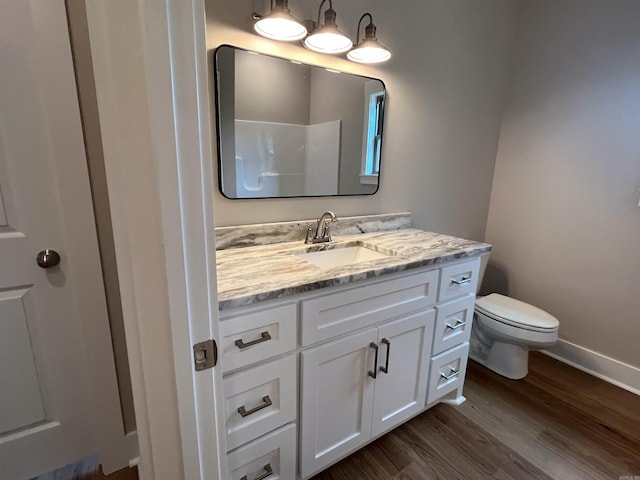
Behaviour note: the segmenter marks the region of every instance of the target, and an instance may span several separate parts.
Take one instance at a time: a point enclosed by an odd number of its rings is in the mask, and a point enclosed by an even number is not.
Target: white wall
[[[640,180],[640,3],[633,0],[526,0],[522,3],[513,82],[502,124],[486,239],[495,246],[485,284],[489,290],[508,291],[510,295],[537,305],[555,315],[561,321],[560,336],[565,340],[640,368],[640,209],[638,203]]]
[[[382,79],[388,88],[380,191],[374,196],[340,197],[313,199],[227,200],[218,193],[214,196],[217,225],[230,225],[315,217],[328,208],[335,211],[337,216],[412,210],[416,227],[481,240],[484,236],[499,129],[503,94],[514,36],[517,2],[512,0],[398,0],[359,0],[348,2],[334,2],[338,25],[353,36],[359,16],[366,11],[372,12],[380,40],[395,54],[390,62],[378,67],[363,67],[341,59],[313,53],[299,46],[266,40],[252,33],[251,12],[262,9],[263,2],[244,0],[233,1],[207,0],[207,43],[209,50],[225,43]],[[304,17],[317,16],[318,1],[292,0],[290,6],[294,14]]]

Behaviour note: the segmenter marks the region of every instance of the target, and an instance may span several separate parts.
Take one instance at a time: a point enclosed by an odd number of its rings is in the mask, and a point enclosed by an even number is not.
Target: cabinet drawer
[[[340,335],[408,313],[435,305],[438,279],[438,269],[389,280],[370,284],[361,287],[346,289],[307,300],[301,301],[302,321],[302,345],[305,346]]]
[[[431,358],[429,378],[429,385],[427,393],[427,405],[434,402],[443,396],[455,390],[463,384],[466,370],[469,346],[468,342]]]
[[[469,340],[471,331],[475,299],[473,295],[468,296],[443,304],[436,307],[436,322],[432,354],[436,355],[446,350],[456,346]]]
[[[232,313],[224,317],[220,323],[221,363],[223,373],[243,367],[295,349],[297,337],[297,308],[295,302],[238,315]]]
[[[229,475],[229,480],[254,480],[261,478],[272,480],[296,480],[296,424],[290,424],[277,430],[231,452],[227,456]]]
[[[480,264],[480,259],[477,258],[473,260],[449,266],[443,267],[441,273],[438,301],[441,302],[471,293],[475,294],[478,281],[478,277]]]
[[[225,377],[223,383],[225,402],[227,445],[229,451],[289,422],[294,421],[296,416],[297,388],[297,368],[296,355],[292,354],[284,358],[262,365],[253,367],[244,371]]]

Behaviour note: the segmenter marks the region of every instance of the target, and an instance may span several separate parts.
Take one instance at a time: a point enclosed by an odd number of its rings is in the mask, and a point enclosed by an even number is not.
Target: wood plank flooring
[[[439,405],[420,415],[315,477],[314,480],[382,480],[479,479],[517,480],[540,479],[574,480],[640,480],[640,397],[598,379],[535,351],[530,356],[530,374],[521,381],[508,380],[470,361],[464,392],[467,402],[458,407]]]
[[[126,468],[105,476],[104,475],[90,480],[99,480],[103,479],[108,480],[138,480],[138,474],[137,467],[133,467],[131,468]]]
[[[102,467],[97,462],[97,458],[88,457],[77,462],[60,468],[48,473],[35,477],[30,480],[138,480],[138,474],[137,467],[125,468],[106,476],[102,471]]]
[[[470,361],[464,391],[467,401],[459,407],[439,405],[420,415],[315,477],[313,480],[518,480],[541,479],[568,480],[640,480],[640,397],[623,390],[539,353],[530,354],[530,373],[525,379],[518,381],[508,380]],[[94,477],[109,480],[137,480],[137,469],[126,469],[107,476]]]

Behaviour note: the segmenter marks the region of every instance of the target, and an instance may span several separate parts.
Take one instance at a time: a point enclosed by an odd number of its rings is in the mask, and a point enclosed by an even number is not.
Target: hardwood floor
[[[521,381],[508,380],[470,361],[464,391],[467,401],[459,407],[439,405],[420,415],[313,478],[313,480],[518,480],[541,479],[568,480],[640,480],[640,397],[598,379],[539,353],[530,353],[530,374]],[[108,476],[88,477],[92,480],[138,480],[137,469],[125,469]]]
[[[468,401],[458,407],[438,405],[381,438],[315,477],[314,480],[383,480],[476,479],[525,480],[529,479],[586,480],[625,479],[640,480],[640,397],[536,352],[530,355],[530,373],[525,379],[518,381],[508,380],[470,361],[464,392]]]
[[[91,456],[74,463],[65,466],[48,473],[33,478],[30,480],[138,480],[138,474],[137,467],[125,468],[108,475],[103,474],[101,466],[98,463],[97,456]]]
[[[126,468],[113,473],[109,475],[98,477],[91,480],[99,480],[103,479],[108,480],[138,480],[138,475],[137,466],[132,468]]]

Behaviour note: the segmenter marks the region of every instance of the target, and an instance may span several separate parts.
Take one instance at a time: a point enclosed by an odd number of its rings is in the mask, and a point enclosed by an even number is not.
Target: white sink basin
[[[307,253],[297,254],[297,257],[318,267],[325,269],[349,265],[379,259],[387,258],[390,256],[383,253],[361,246],[350,246],[348,247],[338,248]]]

